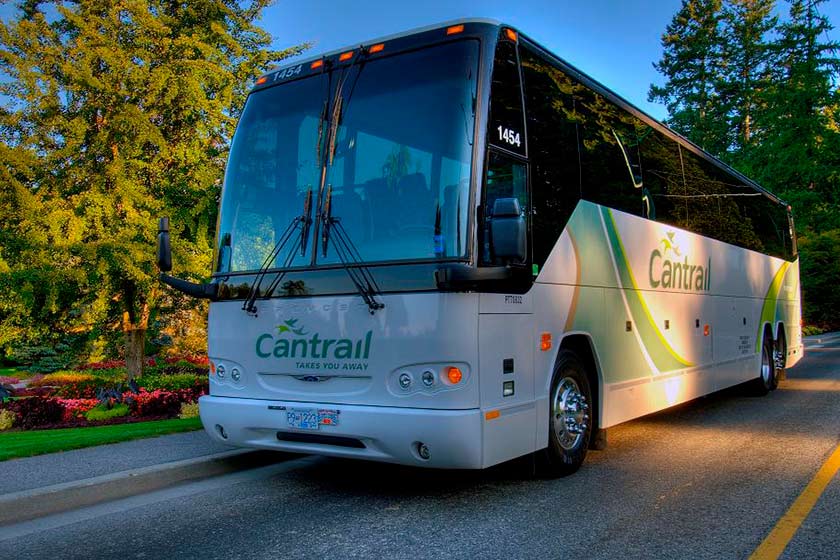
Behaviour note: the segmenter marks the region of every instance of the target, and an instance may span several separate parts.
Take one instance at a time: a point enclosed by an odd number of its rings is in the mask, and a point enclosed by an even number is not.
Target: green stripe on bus
[[[633,319],[641,339],[651,358],[659,371],[666,372],[691,367],[692,363],[678,355],[658,328],[648,308],[640,294],[631,269],[611,211],[607,208],[601,207],[609,243],[613,252],[619,274],[621,285],[627,295],[626,299]]]
[[[771,281],[764,299],[756,339],[756,353],[758,353],[761,347],[761,343],[763,336],[763,331],[765,323],[774,324],[775,320],[777,301],[783,282],[785,276],[790,267],[791,262],[783,262]]]

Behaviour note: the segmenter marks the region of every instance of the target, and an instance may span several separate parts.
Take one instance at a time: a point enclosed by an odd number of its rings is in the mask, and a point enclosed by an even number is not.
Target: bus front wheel
[[[583,363],[573,352],[562,350],[558,356],[552,380],[549,405],[548,447],[537,454],[537,467],[541,475],[553,477],[567,476],[578,470],[585,459],[593,429],[592,412],[592,393]]]

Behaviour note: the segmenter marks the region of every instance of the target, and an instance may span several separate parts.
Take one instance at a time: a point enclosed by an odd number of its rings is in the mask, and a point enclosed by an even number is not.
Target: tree
[[[0,70],[7,78],[0,87],[7,100],[0,114],[3,164],[0,177],[7,186],[0,195],[0,285],[17,287],[0,295],[0,346],[25,338],[83,333],[103,337],[122,330],[129,377],[141,373],[147,326],[160,298],[153,260],[156,217],[166,214],[173,217],[175,260],[183,276],[201,277],[208,271],[219,186],[229,140],[251,78],[283,58],[301,51],[305,45],[279,52],[269,49],[271,37],[255,24],[269,0],[255,0],[244,6],[232,0],[193,0],[184,3],[161,0],[79,0],[75,2],[23,2],[19,16],[0,25]]]
[[[768,133],[752,163],[756,176],[768,186],[788,198],[798,212],[800,228],[814,228],[821,232],[840,227],[840,182],[837,173],[840,162],[840,135],[836,129],[838,97],[836,79],[840,71],[839,43],[825,39],[832,26],[818,8],[825,0],[793,0],[790,5],[790,19],[779,26],[779,37],[775,45],[776,70],[768,99]]]
[[[750,149],[760,142],[768,102],[767,98],[772,82],[772,46],[767,37],[779,21],[772,13],[776,0],[730,0],[724,5],[723,18],[724,25],[722,35],[724,47],[725,71],[720,87],[729,118],[729,133],[734,140],[733,153],[729,158],[736,165],[748,159]]]
[[[666,77],[664,86],[651,85],[648,96],[649,101],[658,101],[665,104],[669,112],[668,125],[712,153],[724,153],[730,144],[726,129],[725,105],[721,102],[719,87],[724,78],[725,66],[721,26],[722,0],[683,0],[680,9],[666,28],[661,41],[664,50],[662,59],[653,66]]]

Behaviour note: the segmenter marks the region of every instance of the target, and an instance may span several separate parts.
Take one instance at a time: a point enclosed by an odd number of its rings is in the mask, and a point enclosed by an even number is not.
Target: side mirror
[[[497,258],[507,261],[524,262],[527,256],[526,252],[527,248],[526,241],[527,234],[525,218],[522,214],[518,198],[499,198],[494,201],[492,217],[490,221],[491,246],[493,255]]]
[[[168,272],[172,270],[172,265],[171,248],[169,232],[169,218],[164,217],[159,220],[158,240],[157,247],[157,266],[161,272]]]

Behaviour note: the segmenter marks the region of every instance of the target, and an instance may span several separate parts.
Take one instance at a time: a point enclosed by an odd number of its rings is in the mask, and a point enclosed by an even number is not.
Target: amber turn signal
[[[551,349],[552,345],[552,340],[551,333],[547,332],[541,333],[540,346],[540,351],[547,351]]]
[[[448,381],[452,384],[457,384],[461,381],[463,376],[461,370],[457,367],[454,366],[447,368],[446,373]]]

